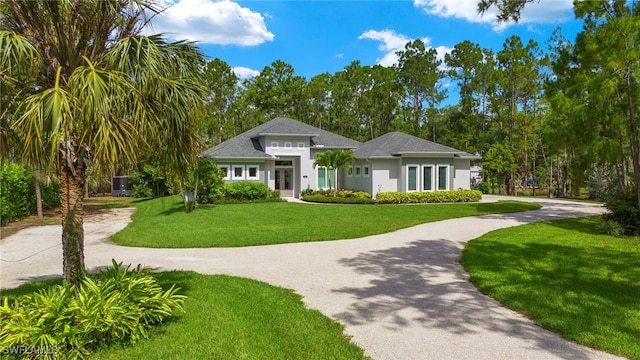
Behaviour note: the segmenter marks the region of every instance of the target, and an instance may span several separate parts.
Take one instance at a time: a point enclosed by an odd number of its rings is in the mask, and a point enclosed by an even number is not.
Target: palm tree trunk
[[[84,241],[83,218],[84,176],[84,169],[82,165],[76,166],[75,173],[69,166],[65,160],[61,158],[59,162],[60,176],[60,187],[62,222],[63,271],[64,280],[72,284],[78,284],[84,273],[85,268],[84,263]]]

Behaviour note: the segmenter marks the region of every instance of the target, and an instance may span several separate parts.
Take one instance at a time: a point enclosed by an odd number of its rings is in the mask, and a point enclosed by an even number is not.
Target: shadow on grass
[[[480,293],[468,280],[467,274],[459,263],[460,251],[452,242],[442,240],[419,240],[402,247],[361,253],[357,257],[340,259],[340,264],[352,268],[358,273],[374,277],[367,287],[345,287],[334,291],[349,294],[354,300],[343,312],[333,315],[338,319],[348,324],[356,325],[380,322],[392,330],[417,325],[427,328],[437,328],[456,335],[472,336],[481,332],[499,333],[514,338],[519,338],[537,349],[562,358],[587,358],[585,350],[576,346],[568,346],[566,342],[546,331],[540,329],[530,321],[503,308],[494,300]],[[522,292],[521,297],[529,296]]]

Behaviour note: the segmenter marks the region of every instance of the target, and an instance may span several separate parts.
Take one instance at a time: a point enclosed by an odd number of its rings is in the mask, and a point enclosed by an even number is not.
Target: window
[[[363,165],[362,167],[363,177],[370,177],[370,169],[369,165]]]
[[[275,163],[276,166],[293,166],[293,161],[291,160],[276,160]]]
[[[305,143],[301,142],[300,141],[297,145],[297,148],[300,149],[304,149],[305,147]]]
[[[349,166],[346,168],[347,174],[348,177],[352,177],[353,175],[353,166]]]
[[[243,180],[244,178],[244,166],[238,166],[234,165],[233,167],[233,171],[232,176],[233,180]]]
[[[331,189],[335,188],[334,177],[334,172],[332,168],[327,169],[326,167],[319,166],[317,169],[317,176],[318,180],[317,185],[318,189],[322,190],[331,188]]]
[[[360,177],[362,174],[362,170],[361,166],[355,166],[354,169],[354,174],[356,177]]]
[[[407,191],[417,191],[418,176],[417,166],[408,166],[407,171]]]
[[[285,142],[284,144],[284,148],[287,149],[292,149],[292,143],[290,142]]]
[[[223,179],[226,180],[231,180],[231,176],[230,165],[219,165],[219,167],[221,170],[223,175]]]
[[[254,180],[255,180],[259,179],[258,166],[256,165],[248,165],[247,168],[247,179]]]
[[[433,190],[433,166],[424,166],[423,169],[423,185],[422,190],[425,191],[429,191]]]
[[[447,190],[448,186],[447,185],[447,171],[448,167],[446,166],[438,166],[438,180],[437,189],[440,190]]]
[[[277,142],[271,142],[271,148],[276,149],[280,148],[279,147],[279,143]]]

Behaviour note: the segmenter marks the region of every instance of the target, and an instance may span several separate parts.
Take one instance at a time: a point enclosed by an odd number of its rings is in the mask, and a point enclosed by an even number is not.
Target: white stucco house
[[[333,170],[322,167],[312,167],[316,154],[329,150],[343,149],[352,150],[356,157],[350,168],[342,170],[339,175],[341,188],[367,191],[375,197],[378,192],[401,191],[399,192],[469,189],[471,184],[470,161],[479,157],[455,149],[399,132],[391,132],[370,141],[362,143],[292,119],[279,117],[263,124],[203,152],[203,155],[215,158],[218,166],[226,172],[225,181],[257,181],[265,183],[272,189],[281,191],[281,197],[299,197],[302,189],[325,189],[334,187]]]

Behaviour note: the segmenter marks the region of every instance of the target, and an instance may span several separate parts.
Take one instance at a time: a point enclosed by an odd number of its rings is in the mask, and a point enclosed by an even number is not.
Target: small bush
[[[312,202],[325,203],[330,203],[353,204],[374,204],[376,201],[369,198],[361,197],[337,197],[321,195],[307,195],[303,197],[304,201]]]
[[[596,226],[596,231],[601,234],[613,236],[620,236],[624,234],[624,229],[619,223],[614,220],[603,219]]]
[[[473,189],[476,190],[480,191],[483,194],[488,194],[490,190],[490,187],[488,183],[486,182],[478,182],[477,184],[473,186]]]
[[[148,330],[178,312],[183,312],[183,304],[185,296],[177,294],[178,289],[172,287],[164,292],[148,269],[137,268],[131,272],[114,261],[112,267],[94,277],[85,277],[77,288],[66,283],[43,290],[35,294],[22,296],[10,305],[6,297],[0,307],[0,348],[8,349],[20,347],[31,349],[48,349],[50,353],[37,358],[54,359],[62,355],[66,358],[83,358],[100,346],[124,342],[133,343],[148,337]]]
[[[223,186],[224,199],[229,200],[252,200],[265,199],[272,195],[274,195],[268,185],[260,182],[244,181],[237,182],[227,183]]]
[[[475,202],[482,199],[482,193],[477,190],[457,190],[453,191],[416,192],[407,193],[399,192],[385,192],[377,194],[376,199],[378,203],[385,204],[427,203],[442,203],[465,202]]]
[[[52,181],[48,184],[41,184],[41,191],[42,203],[43,209],[47,209],[56,207],[60,205],[60,189],[58,181]]]
[[[134,184],[132,188],[131,195],[132,198],[145,198],[152,197],[152,191],[150,188],[143,184]]]
[[[624,193],[620,192],[613,196],[605,205],[609,211],[604,217],[605,219],[614,221],[622,227],[624,235],[635,235],[640,234],[640,208],[638,204],[637,192],[633,189],[629,189]]]
[[[10,222],[30,215],[35,209],[35,194],[32,189],[33,181],[33,177],[25,167],[14,163],[4,163],[0,169],[0,224],[5,225]]]

